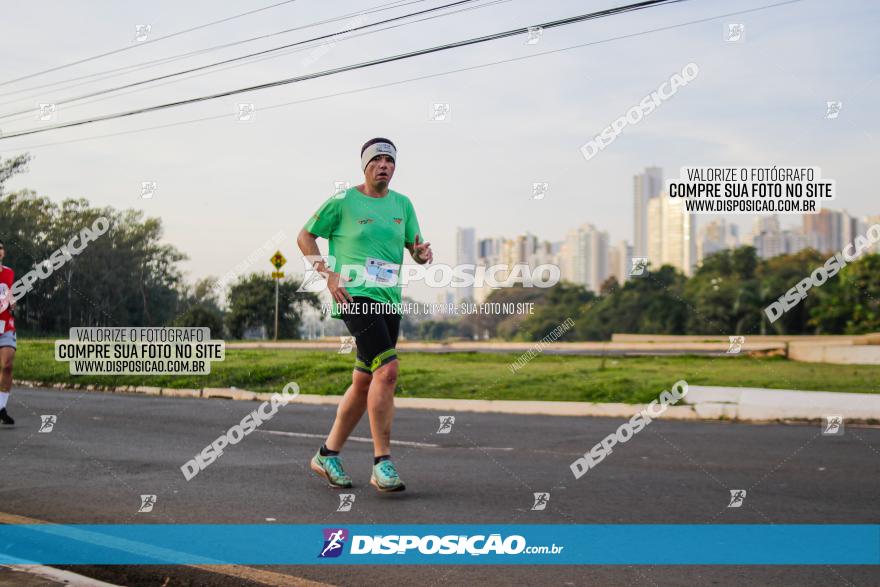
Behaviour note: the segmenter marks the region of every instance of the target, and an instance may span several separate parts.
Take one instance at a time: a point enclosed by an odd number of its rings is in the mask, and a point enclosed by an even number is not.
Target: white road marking
[[[475,446],[469,447],[465,446],[457,447],[444,446],[436,444],[397,440],[391,439],[391,445],[405,446],[419,448],[458,448],[472,450],[478,450],[513,451],[514,447],[485,447]],[[257,431],[275,435],[306,438],[326,439],[326,434],[321,434],[268,430],[259,430]],[[356,442],[367,443],[372,444],[372,439],[366,437],[350,436],[349,440]]]
[[[261,432],[277,435],[285,436],[322,439],[326,438],[326,434],[320,434],[293,432],[270,430],[258,430]],[[405,446],[421,448],[440,448],[441,446],[436,444],[424,443],[409,441],[391,440],[391,445]],[[359,442],[372,444],[372,439],[363,437],[353,436],[349,436],[350,441]]]

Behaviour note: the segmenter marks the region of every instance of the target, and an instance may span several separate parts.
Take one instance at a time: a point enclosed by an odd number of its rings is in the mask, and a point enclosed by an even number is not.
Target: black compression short
[[[391,306],[363,296],[353,296],[353,301],[341,307],[341,318],[356,342],[357,350],[355,365],[356,370],[370,374],[383,365],[397,359],[396,344],[398,337],[401,318],[400,314],[393,311]]]

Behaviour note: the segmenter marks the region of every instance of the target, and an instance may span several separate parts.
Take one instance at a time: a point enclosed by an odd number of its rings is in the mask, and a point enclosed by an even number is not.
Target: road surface
[[[365,419],[343,453],[347,470],[354,479],[356,500],[351,512],[337,512],[339,495],[308,471],[308,463],[333,419],[335,407],[290,404],[189,482],[184,479],[180,466],[257,406],[256,402],[168,398],[108,393],[15,388],[9,407],[18,424],[0,431],[0,523],[14,521],[16,516],[59,523],[300,523],[338,525],[360,523],[880,523],[880,428],[848,426],[843,436],[822,436],[818,425],[655,421],[579,480],[574,478],[568,465],[622,423],[619,419],[458,413],[450,433],[438,435],[439,415],[437,411],[397,410],[392,455],[408,488],[401,494],[378,495],[368,484],[372,451]],[[67,567],[73,571],[113,583],[135,585],[333,584],[338,585],[468,584],[501,585],[682,585],[705,584],[867,585],[880,583],[880,571],[874,567],[820,566],[811,567],[545,566],[409,566],[281,566],[226,569],[222,574],[194,567]],[[534,491],[550,491],[549,508],[531,512]],[[742,508],[728,508],[731,488],[748,490]],[[138,513],[142,493],[158,496],[152,513]],[[39,433],[42,415],[57,416],[52,432]]]

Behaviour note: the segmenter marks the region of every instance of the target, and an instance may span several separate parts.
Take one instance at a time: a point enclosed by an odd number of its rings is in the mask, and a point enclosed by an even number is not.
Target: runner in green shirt
[[[335,421],[325,443],[311,460],[311,468],[329,482],[332,487],[351,487],[351,479],[343,470],[338,453],[366,410],[369,416],[374,446],[374,464],[370,482],[380,491],[401,491],[405,487],[390,457],[390,434],[394,410],[393,396],[398,374],[396,347],[401,316],[397,306],[401,301],[399,275],[404,248],[408,249],[414,261],[420,264],[428,263],[434,258],[429,244],[423,241],[416,214],[409,198],[387,188],[395,169],[397,154],[395,145],[388,139],[374,138],[361,148],[361,161],[365,182],[329,198],[309,220],[299,234],[298,244],[306,258],[312,259],[316,271],[325,277],[333,300],[332,316],[343,320],[357,343],[357,355],[351,384],[340,402]],[[326,263],[321,259],[316,240],[319,236],[329,240],[329,259]]]

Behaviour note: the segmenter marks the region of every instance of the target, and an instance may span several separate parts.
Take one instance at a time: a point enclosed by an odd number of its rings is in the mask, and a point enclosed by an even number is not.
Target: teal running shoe
[[[331,487],[338,488],[352,488],[352,483],[351,479],[344,471],[340,457],[336,456],[322,456],[319,450],[311,460],[310,466],[313,471],[328,481]]]
[[[373,466],[370,483],[381,492],[388,492],[403,491],[405,486],[391,460],[383,460]]]

